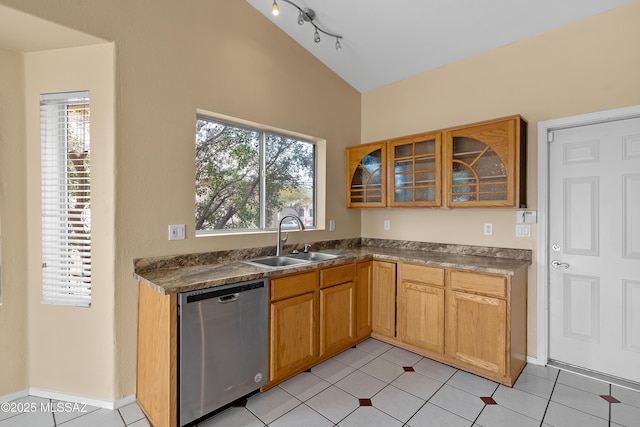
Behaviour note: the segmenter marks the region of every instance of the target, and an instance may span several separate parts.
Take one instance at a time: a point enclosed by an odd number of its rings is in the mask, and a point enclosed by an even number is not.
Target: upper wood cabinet
[[[382,207],[386,206],[386,148],[385,143],[373,143],[347,148],[347,207]]]
[[[526,123],[519,115],[507,118],[444,131],[444,180],[446,196],[446,207],[519,207],[526,204]]]
[[[526,143],[527,123],[521,116],[512,116],[504,118],[427,133],[356,146],[347,148],[347,207],[526,207]]]
[[[441,205],[441,133],[430,133],[392,140],[387,143],[388,175],[388,181],[387,206],[396,207],[432,207]]]

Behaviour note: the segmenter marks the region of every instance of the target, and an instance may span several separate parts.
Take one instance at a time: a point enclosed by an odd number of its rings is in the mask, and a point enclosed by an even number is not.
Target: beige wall
[[[535,125],[538,120],[639,103],[638,60],[634,41],[639,39],[637,4],[362,95],[337,77],[243,0],[135,0],[84,0],[81,7],[64,0],[0,0],[3,4],[115,42],[115,174],[109,177],[108,164],[103,165],[106,182],[101,204],[110,202],[108,184],[115,184],[115,203],[102,208],[114,210],[113,241],[104,235],[98,249],[106,256],[93,307],[87,311],[39,305],[37,291],[39,268],[31,249],[39,247],[34,216],[17,194],[11,207],[3,205],[8,191],[2,174],[2,229],[6,231],[5,215],[13,220],[16,267],[3,275],[8,284],[0,314],[19,329],[25,322],[24,288],[9,281],[29,279],[29,368],[12,353],[24,350],[24,329],[0,333],[15,348],[0,351],[0,393],[10,393],[29,386],[113,401],[135,393],[137,291],[131,272],[133,258],[275,244],[273,234],[195,238],[193,230],[194,178],[194,119],[198,108],[327,139],[327,219],[336,219],[337,231],[292,235],[292,242],[365,236],[532,248],[535,240],[511,238],[515,217],[512,211],[383,210],[362,212],[345,208],[344,148],[348,145],[521,112],[530,122],[530,168],[535,169]],[[2,147],[3,175],[7,148],[24,161],[11,168],[12,178],[30,170],[29,188],[34,187],[33,134],[38,131],[30,119],[27,129],[29,155],[20,146],[21,130],[12,130],[15,142]],[[29,76],[39,82],[49,66],[57,67],[62,56],[80,51],[33,54],[29,60]],[[168,242],[167,224],[187,223],[187,240]],[[71,361],[80,356],[79,366],[92,370],[88,377],[70,380]],[[16,241],[17,236],[29,236],[28,266],[20,261],[26,255],[26,246]],[[481,223],[494,222],[494,237],[484,238]],[[33,94],[41,89],[29,86],[26,109],[33,115]],[[535,170],[528,176],[532,204],[535,208]],[[383,218],[392,219],[392,232],[382,232]],[[1,66],[0,71],[19,81],[19,73]],[[60,336],[60,328],[74,324],[75,332]],[[46,356],[63,362],[62,367],[52,367]],[[90,56],[102,48],[81,48]],[[535,287],[530,288],[530,305],[535,303]],[[14,99],[20,98],[19,88],[11,87]],[[97,65],[109,68],[97,54]],[[7,364],[15,366],[16,373],[7,372]],[[29,212],[29,229],[24,222],[25,212]],[[534,324],[530,315],[530,344]],[[31,194],[28,206],[38,204]],[[9,305],[11,293],[18,302]],[[5,55],[18,65],[16,56]],[[19,378],[27,370],[28,380]],[[48,60],[42,69],[33,68]]]
[[[95,291],[95,304],[89,311],[75,312],[66,308],[42,306],[38,303],[36,277],[30,282],[29,386],[107,400],[118,400],[135,392],[137,289],[132,276],[134,258],[276,244],[274,233],[194,238],[195,113],[198,108],[308,135],[326,140],[327,164],[326,219],[336,219],[336,232],[320,231],[292,234],[291,242],[358,237],[360,230],[360,212],[346,209],[344,201],[344,149],[360,141],[360,94],[334,74],[245,2],[236,0],[169,0],[161,2],[151,0],[123,1],[84,0],[81,9],[64,0],[0,0],[4,4],[90,34],[115,42],[115,179],[115,221],[113,282]],[[99,350],[105,355],[81,363],[95,371],[86,378],[68,380],[70,365],[65,362],[59,372],[52,371],[42,355],[52,352],[57,360],[87,356],[92,359]],[[187,240],[168,242],[167,225],[187,224]],[[56,331],[70,322],[76,322],[78,333],[59,338]],[[33,64],[48,57],[54,65],[60,60],[54,54],[33,53]],[[31,251],[28,271],[35,277],[40,274]],[[29,236],[30,247],[37,248],[39,236]],[[96,348],[86,354],[87,341]],[[38,131],[31,122],[28,127],[32,133]],[[36,80],[44,75],[35,72]],[[29,168],[38,167],[30,161]]]
[[[28,387],[111,401],[114,395],[114,341],[115,246],[114,237],[114,85],[113,44],[53,50],[25,54],[27,184],[28,258]],[[92,308],[45,305],[41,304],[42,294],[41,262],[40,167],[40,127],[39,96],[43,93],[90,90],[91,132],[92,245]]]
[[[528,206],[536,210],[537,150],[537,122],[544,120],[633,105],[640,104],[640,60],[638,45],[640,38],[640,1],[577,23],[363,94],[362,101],[362,143],[521,113],[528,121]],[[362,212],[362,236],[532,249],[535,257],[536,238],[515,238],[515,210],[483,209],[415,209],[371,209]],[[529,273],[528,353],[536,356],[536,259]],[[493,223],[493,236],[483,235],[483,223]],[[391,231],[383,231],[383,219],[391,219]],[[531,230],[535,237],[536,226]]]
[[[0,373],[0,396],[23,390],[27,387],[27,365],[25,356],[27,351],[26,269],[26,248],[24,242],[27,231],[25,216],[26,204],[24,125],[24,95],[23,62],[21,54],[0,49],[0,215],[2,287],[2,303],[0,307]]]

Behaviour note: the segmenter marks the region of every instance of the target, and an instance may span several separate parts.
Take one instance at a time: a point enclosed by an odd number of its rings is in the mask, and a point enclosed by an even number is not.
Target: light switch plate
[[[388,219],[383,221],[383,228],[385,231],[389,231],[390,229],[390,219],[389,221]]]
[[[168,236],[169,240],[184,240],[185,238],[185,224],[179,224],[175,225],[169,225],[168,230],[169,228],[169,234]]]
[[[335,232],[336,223],[335,225],[335,220],[331,219],[329,222],[329,231],[333,232],[334,230]]]
[[[517,217],[516,222],[519,224],[528,224],[537,223],[537,211],[529,210],[518,210],[517,213]]]

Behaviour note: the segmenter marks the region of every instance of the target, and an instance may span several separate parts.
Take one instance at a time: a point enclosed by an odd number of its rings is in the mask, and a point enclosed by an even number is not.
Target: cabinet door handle
[[[551,263],[551,265],[555,268],[560,268],[567,269],[571,266],[567,263],[564,263],[557,260],[553,260]]]

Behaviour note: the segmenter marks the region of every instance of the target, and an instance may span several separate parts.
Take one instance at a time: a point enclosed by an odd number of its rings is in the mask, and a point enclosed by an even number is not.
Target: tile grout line
[[[540,426],[542,426],[546,417],[549,406],[551,402],[551,399],[555,390],[559,377],[560,371],[558,370],[556,374],[556,378],[555,378],[551,392],[547,401],[547,404],[540,423]]]
[[[304,405],[321,416],[322,417],[332,423],[334,422],[329,419],[321,413],[309,405],[305,402],[325,391],[330,387],[335,384],[329,382],[330,386],[313,395],[304,401],[301,401],[295,396],[279,385],[275,387],[281,388],[285,393],[289,394],[293,398],[299,400],[301,403],[290,410],[286,412],[272,421],[272,423],[301,406]],[[268,424],[255,414],[254,415],[267,426],[271,423]],[[327,381],[321,378],[316,375],[320,380]],[[246,409],[253,414],[248,408],[244,408]],[[308,372],[314,375],[312,372]]]
[[[611,427],[612,421],[612,402],[608,401],[609,416],[608,417],[608,426]],[[612,396],[612,385],[610,382],[609,387],[609,396]]]

